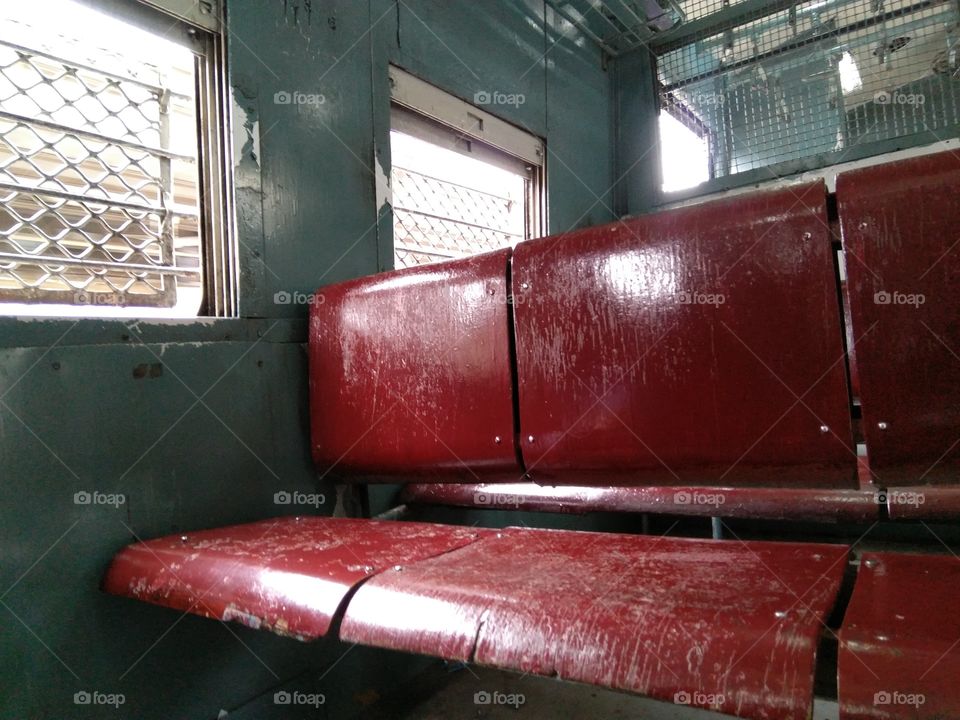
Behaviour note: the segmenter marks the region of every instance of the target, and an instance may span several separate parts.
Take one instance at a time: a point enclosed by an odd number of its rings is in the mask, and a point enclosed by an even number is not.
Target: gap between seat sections
[[[361,586],[370,580],[392,569],[402,568],[406,565],[412,565],[425,560],[429,560],[462,550],[486,539],[488,535],[484,533],[461,545],[427,556],[418,558],[408,563],[380,568],[361,578],[350,587],[344,595],[335,611],[331,617],[329,628],[325,636],[341,642],[340,629],[349,604]],[[386,522],[403,522],[399,521],[384,521]]]
[[[839,673],[838,668],[839,646],[839,633],[842,628],[859,573],[859,561],[854,562],[854,551],[851,545],[846,561],[845,571],[832,608],[824,623],[826,632],[821,633],[814,659],[814,693],[816,697],[818,688],[829,688],[839,703]]]
[[[508,254],[506,266],[507,312],[507,323],[508,345],[512,391],[511,395],[513,415],[513,426],[514,448],[517,463],[522,475],[522,479],[529,480],[522,450],[522,434],[519,395],[520,391],[519,383],[517,343],[514,310],[515,306],[513,288],[513,270],[512,266],[514,255],[512,248]]]

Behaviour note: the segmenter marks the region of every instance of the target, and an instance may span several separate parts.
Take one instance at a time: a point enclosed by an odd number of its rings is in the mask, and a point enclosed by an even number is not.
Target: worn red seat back
[[[849,283],[853,330],[856,344],[864,429],[872,469],[879,484],[894,486],[957,482],[960,465],[960,318],[957,311],[960,279],[960,157],[948,152],[842,173],[837,180],[837,197]]]
[[[855,468],[839,307],[824,185],[818,182],[684,208],[518,245],[513,258],[521,444],[529,474],[539,483],[854,486]]]
[[[397,476],[427,476],[435,480],[475,482],[480,479],[514,479],[521,475],[516,456],[507,295],[509,249],[458,261],[378,275],[329,286],[318,292],[311,307],[309,337],[312,449],[321,472],[366,481],[388,480]]]
[[[856,458],[852,440],[842,332],[824,184],[812,183],[718,201],[519,244],[510,260],[510,250],[464,260],[365,278],[322,289],[312,309],[310,335],[313,449],[321,470],[363,480],[426,476],[442,481],[516,480],[525,474],[544,484],[749,485],[852,488],[856,483]],[[511,276],[513,303],[507,303]]]

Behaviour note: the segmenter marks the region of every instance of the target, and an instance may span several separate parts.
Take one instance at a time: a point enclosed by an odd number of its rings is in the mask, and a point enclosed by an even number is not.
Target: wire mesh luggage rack
[[[28,47],[0,37],[0,301],[169,307],[176,303],[178,285],[200,285],[200,240],[195,152],[174,151],[172,139],[179,125],[196,124],[193,96],[172,90],[163,69],[66,40],[52,48],[38,42]]]
[[[824,154],[832,154],[832,162],[839,162],[864,144],[924,133],[931,141],[956,135],[960,116],[960,16],[957,2],[941,0],[817,0],[790,4],[774,3],[773,7],[743,16],[733,25],[716,25],[664,48],[657,57],[661,107],[709,141],[712,178]],[[710,2],[683,3],[689,14],[702,16]]]

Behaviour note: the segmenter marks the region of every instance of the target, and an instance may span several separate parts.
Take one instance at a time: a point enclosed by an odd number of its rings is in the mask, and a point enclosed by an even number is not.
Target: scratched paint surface
[[[454,481],[476,481],[479,477],[503,475],[514,480],[519,475],[513,430],[512,387],[506,278],[509,249],[457,261],[381,274],[320,289],[311,310],[309,335],[312,438],[314,456],[322,472],[369,480],[388,474],[428,475]]]
[[[940,556],[884,553],[864,553],[854,590],[839,636],[838,675],[840,720],[865,720],[912,718],[960,718],[960,653],[956,644],[960,637],[960,617],[955,610],[957,590],[960,585],[960,562],[951,555]]]
[[[102,583],[105,591],[220,620],[235,622],[308,641],[325,635],[334,616],[349,591],[363,579],[386,568],[441,553],[474,541],[486,531],[467,528],[421,523],[402,523],[338,518],[288,517],[152,540],[128,546],[115,557]]]
[[[952,151],[843,173],[837,177],[837,194],[846,260],[854,335],[858,338],[856,359],[859,372],[864,431],[872,471],[887,485],[956,484],[960,458],[960,325],[957,313],[957,289],[960,284],[960,224],[960,162]]]
[[[534,481],[543,483],[608,484],[856,486],[840,318],[823,184],[811,183],[673,210],[518,245],[513,261],[522,454]]]
[[[384,572],[361,586],[348,606],[340,631],[343,640],[579,681],[675,701],[689,699],[691,704],[754,718],[808,718],[811,710],[814,657],[822,622],[835,601],[849,548],[832,545],[715,541],[513,528],[491,535],[454,552]]]
[[[479,504],[488,509],[497,509],[570,513],[607,512],[650,512],[668,514],[732,517],[825,522],[869,522],[879,518],[878,492],[870,489],[701,487],[544,486],[528,483],[452,484],[412,483],[403,488],[400,499],[402,503],[450,505],[474,508]]]

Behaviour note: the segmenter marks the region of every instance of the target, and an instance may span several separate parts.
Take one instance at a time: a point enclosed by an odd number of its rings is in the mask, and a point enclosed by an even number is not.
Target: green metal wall
[[[307,442],[305,307],[274,303],[275,292],[312,291],[316,286],[384,269],[391,258],[389,207],[377,207],[376,177],[389,174],[389,91],[386,66],[392,62],[467,100],[482,89],[525,94],[527,103],[497,114],[547,139],[549,210],[553,233],[612,219],[613,85],[598,50],[572,32],[564,38],[545,26],[543,1],[327,0],[228,0],[229,48],[244,319],[171,323],[0,319],[0,718],[216,718],[221,708],[240,718],[296,717],[297,708],[273,705],[272,693],[281,688],[326,694],[320,713],[301,707],[304,717],[350,717],[416,667],[407,657],[324,641],[310,645],[104,595],[97,584],[113,553],[136,537],[150,537],[298,512],[272,502],[276,491],[324,492],[327,501],[317,512],[332,513],[337,490],[312,469]],[[127,701],[119,710],[74,705],[75,691],[123,693]],[[74,504],[74,494],[82,490],[126,494],[118,508]],[[324,105],[277,105],[272,96],[282,90],[325,95]]]

